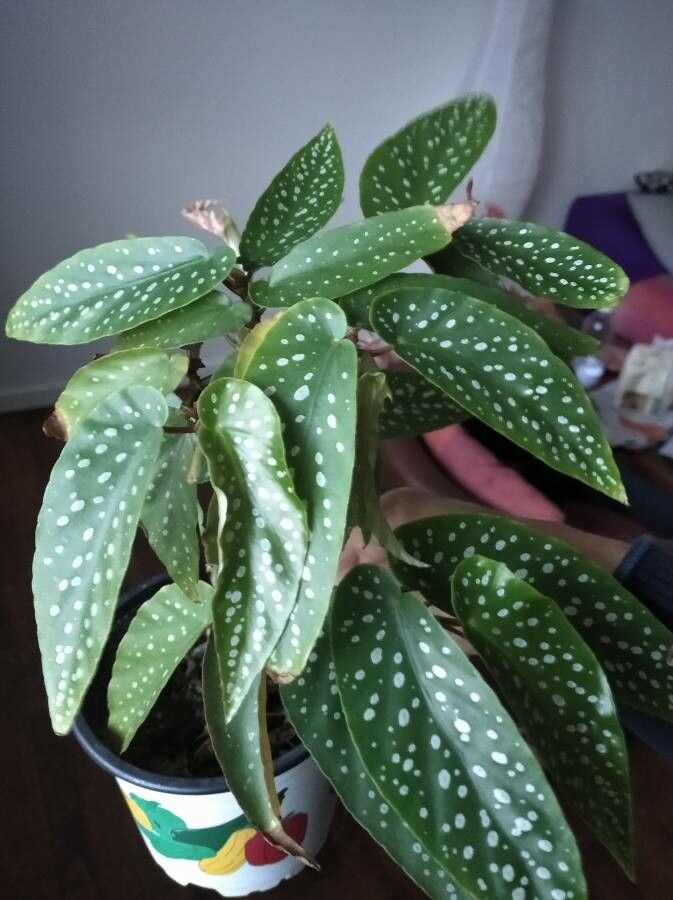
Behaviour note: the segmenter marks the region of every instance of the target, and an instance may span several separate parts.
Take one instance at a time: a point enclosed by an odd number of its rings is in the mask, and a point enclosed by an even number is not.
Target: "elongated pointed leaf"
[[[455,277],[467,279],[489,287],[501,288],[501,280],[499,276],[489,271],[472,259],[460,252],[455,244],[451,244],[434,254],[425,258],[425,261],[435,273],[449,275]]]
[[[344,170],[341,152],[333,127],[328,124],[292,157],[270,184],[257,202],[241,238],[241,255],[247,267],[252,268],[274,264],[299,243],[310,237],[327,223],[336,210],[341,200],[344,184]]]
[[[417,561],[406,552],[395,536],[384,514],[380,503],[378,477],[380,417],[385,403],[390,397],[385,374],[381,372],[366,372],[358,378],[357,399],[357,427],[355,461],[350,497],[348,505],[348,529],[359,527],[366,545],[373,535],[389,553],[405,560],[411,566]]]
[[[286,627],[269,661],[269,668],[275,677],[285,680],[300,673],[320,632],[327,611],[343,541],[354,456],[356,407],[357,355],[353,342],[344,340],[348,325],[341,309],[330,300],[314,299],[297,303],[275,319],[251,354],[245,354],[249,337],[241,349],[238,359],[245,358],[245,378],[260,387],[271,399],[283,423],[285,443],[297,493],[306,505],[309,538],[303,572],[296,601]]]
[[[316,868],[318,867],[298,843],[285,832],[281,819],[280,806],[274,782],[271,752],[266,723],[266,682],[263,674],[257,674],[235,716],[228,722],[225,711],[226,703],[222,692],[216,650],[212,636],[208,642],[203,663],[203,692],[206,720],[214,751],[228,784],[244,814],[272,845]]]
[[[178,665],[210,623],[212,615],[211,604],[213,588],[204,582],[199,582],[197,600],[188,599],[176,584],[165,585],[139,608],[118,646],[107,695],[109,712],[109,731],[116,741],[121,752],[126,750],[138,729],[152,709],[162,690]]]
[[[119,335],[115,346],[118,350],[134,348],[149,347],[169,349],[202,342],[223,335],[237,331],[250,321],[252,311],[249,305],[218,290],[214,290],[186,306],[182,307]]]
[[[543,340],[531,329],[511,316],[476,298],[442,288],[403,288],[380,296],[372,304],[372,323],[379,334],[390,343],[403,359],[468,411],[552,467],[625,503],[626,497],[619,473],[593,407],[573,373],[551,352]]]
[[[199,444],[195,434],[165,434],[140,519],[150,544],[171,578],[188,597],[195,600],[197,596],[200,554],[197,528],[199,511],[196,484],[189,482],[188,476]]]
[[[668,658],[673,642],[673,634],[614,578],[561,540],[540,534],[524,525],[496,516],[481,514],[456,514],[420,520],[402,526],[395,532],[408,552],[431,565],[423,570],[404,566],[392,558],[392,565],[406,587],[419,590],[438,607],[450,610],[448,585],[458,563],[477,552],[503,563],[518,577],[525,579],[541,593],[555,600],[596,655],[605,670],[616,697],[626,704],[673,721],[673,659]]]
[[[457,645],[413,596],[402,594],[391,574],[370,565],[353,569],[336,590],[331,633],[338,688],[349,730],[366,769],[384,798],[440,864],[449,866],[463,889],[477,896],[520,896],[554,900],[561,892],[579,899],[587,896],[576,844],[542,770],[500,702]]]
[[[370,216],[390,210],[426,203],[435,204],[443,203],[469,172],[481,155],[492,135],[496,125],[496,111],[494,101],[486,95],[469,95],[452,101],[415,119],[377,147],[367,159],[360,177],[360,204],[365,215]]]
[[[162,437],[162,426],[168,413],[162,394],[150,387],[133,386],[109,396],[80,423],[77,432],[65,446],[52,471],[38,519],[33,570],[33,591],[42,665],[52,724],[56,733],[67,733],[93,676],[110,629],[120,585],[127,566],[136,527]]]
[[[598,308],[613,306],[628,290],[629,280],[621,268],[598,250],[570,235],[536,224],[505,219],[479,218],[469,222],[455,234],[455,245],[458,250],[492,272],[511,279],[535,295],[547,297],[557,302],[580,308]]]
[[[562,322],[528,307],[522,300],[497,287],[490,287],[466,278],[451,277],[439,274],[415,273],[399,273],[344,298],[340,302],[351,324],[372,328],[369,313],[374,299],[384,293],[402,288],[442,288],[474,297],[494,306],[517,319],[538,333],[554,353],[564,359],[595,353],[599,345],[595,338],[574,329]]]
[[[381,279],[425,255],[441,248],[449,242],[451,235],[442,221],[444,207],[417,206],[363,220],[322,233],[298,245],[272,267],[267,280],[253,281],[250,291],[252,299],[261,306],[274,307],[290,306],[300,300],[318,296],[329,299],[337,298]]]
[[[160,350],[146,349],[111,353],[94,360],[77,371],[71,378],[56,402],[54,415],[48,422],[48,428],[58,430],[63,437],[68,438],[73,435],[81,421],[85,419],[95,407],[112,394],[132,385],[145,385],[153,387],[163,394],[167,394],[174,389],[186,373],[188,360],[183,354],[170,357]]]
[[[450,867],[442,868],[418,841],[399,815],[385,800],[368,774],[356,749],[346,725],[336,684],[336,675],[331,655],[329,637],[326,633],[319,640],[302,675],[290,684],[281,687],[282,699],[290,720],[301,740],[352,816],[376,840],[415,883],[432,899],[469,900],[473,895],[460,889],[452,879]]]
[[[14,338],[48,344],[76,344],[85,343],[126,330],[188,304],[207,293],[228,274],[235,261],[235,254],[227,247],[218,248],[210,257],[203,243],[188,237],[160,237],[114,241],[81,251],[42,275],[18,301],[10,312],[6,327],[7,335]]]
[[[385,439],[417,435],[432,431],[469,418],[469,413],[451,400],[446,394],[416,372],[408,372],[386,371],[386,379],[390,395],[383,408],[380,419],[380,427],[381,437]]]
[[[511,708],[540,754],[551,781],[565,795],[633,880],[634,872],[631,796],[627,750],[609,685],[597,659],[555,602],[514,576],[506,566],[476,555],[459,563],[452,580],[452,604],[464,627],[466,635],[495,676]]]
[[[282,633],[294,604],[304,564],[307,542],[305,507],[295,492],[287,467],[279,417],[272,403],[258,387],[247,382],[224,378],[216,381],[203,392],[198,403],[201,426],[199,438],[208,462],[211,482],[219,500],[219,529],[220,565],[213,605],[213,624],[226,720],[232,719]]]

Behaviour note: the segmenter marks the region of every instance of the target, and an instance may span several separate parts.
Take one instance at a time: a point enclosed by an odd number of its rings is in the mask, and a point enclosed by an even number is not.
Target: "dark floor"
[[[0,838],[0,896],[17,900],[141,900],[215,896],[197,889],[183,889],[168,880],[149,857],[111,778],[96,768],[71,739],[55,738],[50,729],[41,679],[30,594],[30,574],[34,524],[44,485],[59,446],[41,436],[40,425],[45,413],[37,411],[0,417],[0,469],[2,481],[0,523],[4,537],[2,596],[0,607],[0,717],[3,738],[0,742],[0,813],[3,817]],[[630,885],[601,847],[583,831],[578,831],[593,900],[666,900],[673,897],[673,769],[638,742],[631,743],[638,839],[638,886]],[[347,895],[350,900],[410,900],[421,895],[371,840],[347,815],[340,811],[321,855],[322,873],[307,872],[266,895],[270,900],[329,900]],[[141,547],[128,579],[133,582],[157,569],[146,549]],[[638,531],[638,525],[613,515],[609,523],[610,532],[625,537]],[[590,508],[580,505],[572,507],[572,518],[598,530]]]

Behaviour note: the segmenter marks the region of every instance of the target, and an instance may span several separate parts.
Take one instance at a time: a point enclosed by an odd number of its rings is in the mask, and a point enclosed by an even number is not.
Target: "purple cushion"
[[[565,229],[568,233],[594,246],[618,263],[633,283],[667,272],[648,245],[630,208],[625,193],[613,193],[579,197],[572,203],[566,222]]]

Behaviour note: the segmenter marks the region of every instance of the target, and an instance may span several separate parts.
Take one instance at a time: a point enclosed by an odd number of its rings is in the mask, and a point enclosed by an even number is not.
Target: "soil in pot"
[[[123,759],[134,766],[160,775],[176,777],[216,777],[222,775],[206,729],[202,698],[202,676],[201,667],[205,646],[205,639],[198,642],[181,662],[165,686],[151,712],[139,729]],[[87,718],[95,734],[106,743],[107,713],[105,695],[117,646],[134,614],[128,613],[118,619],[109,641],[98,673],[87,702]],[[272,753],[274,759],[298,744],[298,739],[285,716],[277,686],[272,682],[268,682],[267,722]]]

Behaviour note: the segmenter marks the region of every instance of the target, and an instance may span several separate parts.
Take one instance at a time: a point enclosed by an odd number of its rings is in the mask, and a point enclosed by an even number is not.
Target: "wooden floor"
[[[40,671],[31,602],[30,577],[34,525],[42,491],[59,446],[41,436],[42,411],[0,417],[1,524],[3,572],[0,611],[0,725],[3,734],[0,743],[0,896],[13,900],[167,900],[215,896],[199,889],[183,889],[168,880],[150,859],[111,778],[99,771],[70,738],[56,738],[50,730]],[[673,770],[641,744],[631,743],[638,839],[638,886],[630,885],[600,846],[583,831],[579,833],[592,900],[668,900],[673,897]],[[323,867],[319,874],[308,871],[265,896],[272,900],[335,900],[347,895],[350,900],[406,900],[422,896],[359,827],[340,811],[319,860]],[[130,583],[156,570],[157,566],[143,547],[129,575]],[[621,519],[610,525],[613,532],[633,533],[638,527]],[[575,514],[591,519],[586,509]]]

